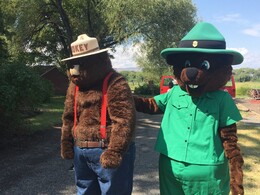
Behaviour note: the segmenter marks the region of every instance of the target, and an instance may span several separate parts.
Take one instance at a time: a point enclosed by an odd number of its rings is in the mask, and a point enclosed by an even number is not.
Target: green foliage
[[[150,12],[148,17],[146,17],[146,22],[150,24],[148,28],[143,30],[143,39],[144,41],[141,46],[141,55],[137,58],[137,62],[140,67],[147,73],[151,80],[159,81],[162,75],[169,74],[173,74],[170,71],[168,66],[165,66],[165,62],[160,55],[160,52],[164,49],[170,47],[177,47],[179,42],[188,31],[195,25],[196,21],[196,9],[190,0],[180,0],[172,1],[164,0],[162,1],[151,1],[154,2],[152,9],[148,11]]]
[[[245,68],[240,68],[242,69],[237,69],[233,70],[234,74],[235,81],[240,82],[258,81],[260,81],[260,67],[259,69]]]
[[[51,100],[47,102],[42,104],[39,108],[40,109],[42,113],[38,115],[32,117],[26,118],[26,128],[30,131],[26,133],[33,133],[37,131],[42,131],[52,127],[54,125],[60,124],[62,122],[61,119],[62,114],[64,109],[64,106],[65,96],[54,96],[49,99]]]
[[[7,43],[7,39],[5,35],[4,19],[3,16],[2,9],[0,6],[0,66],[6,62],[7,61],[8,53]]]
[[[1,134],[10,134],[14,133],[16,129],[21,128],[22,121],[23,117],[27,116],[33,113],[36,109],[42,102],[46,101],[50,98],[52,89],[50,83],[40,78],[31,68],[24,65],[13,63],[15,64],[2,65],[0,72],[0,128],[2,129]]]
[[[79,34],[86,33],[90,36],[95,36],[98,40],[101,48],[106,47],[110,47],[114,48],[117,44],[127,43],[130,41],[136,42],[142,40],[144,43],[143,50],[149,60],[156,60],[149,65],[153,66],[162,65],[159,55],[160,50],[166,47],[176,45],[175,41],[179,41],[182,35],[194,24],[195,8],[190,0],[178,0],[174,1],[162,0],[153,0],[145,1],[145,6],[143,6],[144,1],[126,0],[90,0],[86,1],[68,0],[51,1],[47,0],[10,0],[0,2],[3,12],[4,24],[8,29],[9,50],[13,57],[27,64],[48,64],[53,63],[59,65],[61,59],[70,55],[70,44],[76,39]]]
[[[144,84],[144,85],[137,87],[134,89],[134,93],[138,95],[158,95],[160,92],[159,85],[150,86],[149,84]]]

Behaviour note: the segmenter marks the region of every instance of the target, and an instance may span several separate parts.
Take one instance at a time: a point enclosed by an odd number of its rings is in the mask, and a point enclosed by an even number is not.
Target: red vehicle
[[[234,77],[232,74],[230,79],[224,87],[222,88],[221,89],[229,93],[232,97],[233,98],[237,97],[236,96],[236,89]]]
[[[160,84],[160,94],[166,93],[170,88],[169,85],[170,82],[174,80],[174,77],[170,75],[165,75],[163,76],[162,76]],[[233,98],[235,98],[236,94],[236,90],[234,77],[235,76],[231,75],[230,81],[222,88],[221,89],[228,92],[232,97]]]
[[[174,77],[170,75],[165,75],[163,76],[162,76],[160,84],[160,94],[166,93],[170,88],[169,83],[173,81],[174,79]]]

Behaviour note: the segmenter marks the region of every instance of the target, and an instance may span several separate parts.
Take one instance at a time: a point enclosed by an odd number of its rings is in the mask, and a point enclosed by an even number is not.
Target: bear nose
[[[187,68],[186,73],[186,75],[190,81],[194,81],[195,80],[198,73],[198,72],[197,68],[191,67],[192,68]]]

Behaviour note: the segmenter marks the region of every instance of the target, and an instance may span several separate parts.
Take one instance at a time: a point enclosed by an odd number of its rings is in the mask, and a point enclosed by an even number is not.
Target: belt
[[[74,144],[80,148],[105,148],[109,145],[108,144],[105,140],[97,141],[88,141],[74,140]]]

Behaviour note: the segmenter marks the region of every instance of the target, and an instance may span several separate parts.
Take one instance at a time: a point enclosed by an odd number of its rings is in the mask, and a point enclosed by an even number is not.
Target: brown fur
[[[233,194],[244,194],[243,183],[243,174],[242,167],[244,163],[243,158],[241,154],[239,146],[237,144],[237,139],[238,141],[237,134],[237,129],[236,124],[234,124],[220,129],[220,135],[223,143],[225,154],[229,161],[230,173],[230,185],[232,193]]]
[[[232,61],[232,56],[226,55],[220,55],[192,53],[180,54],[172,56],[171,55],[167,56],[167,63],[173,66],[174,71],[174,75],[180,87],[189,94],[194,97],[199,97],[205,93],[218,90],[225,85],[230,78],[232,71],[231,63]],[[239,147],[237,144],[237,128],[235,123],[233,125],[219,129],[226,157],[229,161],[230,173],[230,183],[231,191],[233,195],[244,194],[243,185],[243,173],[242,169],[243,163],[243,158],[240,151]],[[137,111],[143,112],[151,114],[155,114],[160,113],[160,110],[156,104],[155,100],[151,98],[134,97],[135,102]],[[210,67],[208,70],[203,67],[201,63],[205,60],[209,61]],[[194,89],[189,87],[190,84],[195,85],[199,87]],[[185,65],[185,64],[188,59],[190,63]]]
[[[161,114],[164,113],[160,110],[155,101],[154,98],[141,98],[143,97],[134,96],[134,99],[136,107],[136,111],[150,114]]]
[[[71,65],[76,64],[80,64],[80,77],[74,77],[70,75],[71,80],[66,97],[64,112],[62,117],[63,121],[61,143],[61,156],[66,159],[70,159],[73,158],[73,140],[75,139],[85,141],[100,141],[100,115],[101,109],[102,87],[103,81],[106,75],[111,71],[113,72],[108,84],[107,107],[107,135],[108,147],[102,155],[100,160],[103,167],[108,168],[118,167],[122,161],[122,156],[127,149],[130,143],[134,139],[135,123],[135,113],[134,104],[131,91],[124,77],[113,70],[107,53],[106,52],[70,62]],[[76,137],[73,136],[74,96],[75,85],[79,85],[79,90],[77,100],[77,116]]]
[[[190,53],[186,54],[180,54],[177,56],[168,56],[167,63],[173,65],[175,77],[179,85],[183,90],[188,92],[191,96],[196,97],[200,96],[206,92],[215,91],[224,86],[230,78],[232,71],[231,63],[233,58],[231,56],[218,54],[220,55],[201,54],[201,55],[194,53]],[[203,60],[207,60],[210,64],[209,71],[202,67]],[[196,89],[192,89],[187,85],[191,84],[200,86]],[[194,78],[188,76],[188,72],[192,72],[191,71],[198,72],[194,74]],[[184,66],[188,59],[190,63],[190,66]]]

